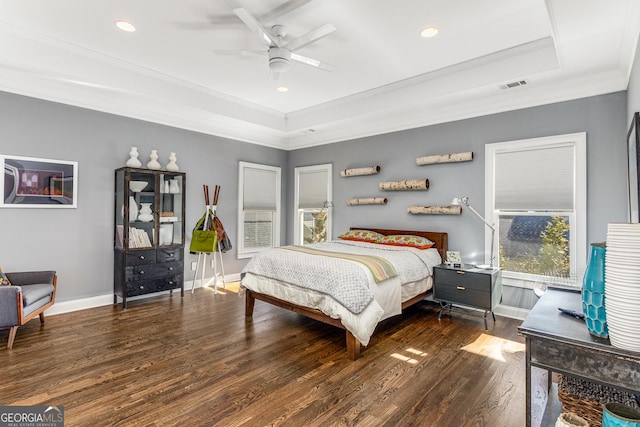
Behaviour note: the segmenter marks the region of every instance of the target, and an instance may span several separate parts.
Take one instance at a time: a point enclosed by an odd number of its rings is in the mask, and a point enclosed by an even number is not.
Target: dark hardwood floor
[[[20,328],[12,350],[6,350],[7,331],[0,331],[2,378],[0,385],[0,405],[64,405],[66,426],[395,426],[480,426],[517,427],[525,425],[524,340],[516,334],[520,321],[500,317],[484,331],[482,319],[459,313],[437,319],[439,306],[426,300],[409,309],[401,316],[382,322],[359,360],[348,361],[343,331],[257,301],[252,321],[244,318],[244,299],[229,291],[215,295],[209,289],[197,289],[194,295],[187,291],[183,300],[178,294],[130,302],[126,311],[112,305],[48,317],[43,327],[37,319]]]

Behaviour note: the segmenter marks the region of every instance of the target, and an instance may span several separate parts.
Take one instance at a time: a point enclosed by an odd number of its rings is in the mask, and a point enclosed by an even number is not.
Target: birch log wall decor
[[[359,176],[376,174],[380,172],[381,168],[380,166],[368,166],[370,167],[353,168],[349,169],[345,169],[340,172],[342,177]]]
[[[445,163],[458,162],[469,161],[473,160],[473,152],[463,152],[459,153],[455,153],[436,155],[432,155],[420,157],[416,158],[416,164],[419,166],[425,165]]]
[[[388,200],[385,198],[374,197],[371,197],[367,198],[352,198],[347,200],[347,206],[364,205],[378,204],[382,205],[382,204],[386,205]]]
[[[462,211],[462,206],[409,206],[406,211],[411,214],[449,215],[460,215]]]
[[[412,180],[381,182],[380,181],[379,186],[379,190],[427,190],[429,187],[429,179],[412,179]]]

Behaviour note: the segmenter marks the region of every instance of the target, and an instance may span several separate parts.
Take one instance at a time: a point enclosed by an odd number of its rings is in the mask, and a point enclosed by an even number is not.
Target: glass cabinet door
[[[115,224],[114,247],[120,249],[124,248],[125,242],[125,227],[128,227],[128,221],[125,221],[125,212],[128,212],[128,206],[125,206],[125,186],[124,171],[121,170],[116,171],[115,190]]]
[[[154,246],[157,236],[155,236],[156,206],[155,178],[154,174],[138,172],[131,172],[129,183],[129,196],[127,201],[129,208],[129,248],[146,248]]]
[[[179,175],[165,174],[161,174],[159,183],[160,185],[159,221],[160,223],[158,241],[160,246],[179,245],[183,243],[182,226],[184,213],[182,208],[183,204],[183,189],[184,185],[183,176]]]

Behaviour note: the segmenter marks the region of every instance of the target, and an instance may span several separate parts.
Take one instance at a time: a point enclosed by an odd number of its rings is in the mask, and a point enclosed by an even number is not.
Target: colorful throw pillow
[[[363,241],[366,242],[376,243],[383,235],[374,231],[357,229],[353,229],[339,235],[338,238],[345,240]]]
[[[412,235],[388,235],[382,237],[378,239],[377,243],[381,244],[397,246],[407,246],[416,248],[421,249],[427,249],[432,247],[435,243],[424,237]]]
[[[11,286],[11,283],[6,275],[2,270],[0,267],[0,286]]]

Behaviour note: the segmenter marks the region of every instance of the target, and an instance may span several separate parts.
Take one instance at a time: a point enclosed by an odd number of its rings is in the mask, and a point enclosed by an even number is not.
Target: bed
[[[245,316],[252,318],[255,300],[260,300],[345,330],[347,352],[349,359],[356,360],[361,354],[361,345],[366,346],[378,322],[401,313],[406,308],[422,300],[432,291],[432,268],[445,260],[448,240],[448,233],[413,230],[404,230],[363,227],[351,227],[351,232],[366,230],[384,237],[377,242],[339,239],[330,242],[301,246],[287,246],[268,250],[256,255],[243,270],[240,290],[245,294]],[[413,236],[433,242],[433,246],[428,249],[378,243],[395,236]]]

